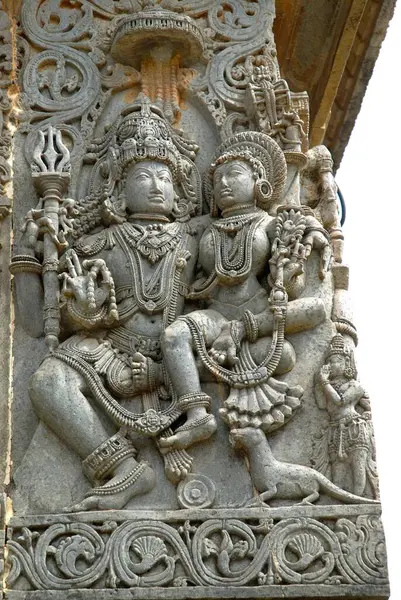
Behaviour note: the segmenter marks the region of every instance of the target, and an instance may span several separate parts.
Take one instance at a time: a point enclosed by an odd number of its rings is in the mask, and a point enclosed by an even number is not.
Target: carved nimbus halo
[[[196,144],[173,129],[164,116],[160,108],[151,104],[146,96],[140,94],[134,104],[123,109],[119,117],[103,136],[94,140],[90,145],[84,159],[85,163],[95,163],[91,174],[87,197],[78,203],[77,208],[81,216],[74,221],[74,237],[78,237],[89,231],[102,222],[106,224],[122,222],[126,219],[124,197],[124,187],[129,168],[136,163],[150,160],[167,164],[171,172],[177,195],[173,217],[185,220],[192,215],[199,214],[202,208],[201,191],[201,177],[193,161],[199,148]]]
[[[213,174],[218,165],[231,161],[238,160],[246,161],[251,165],[255,182],[255,198],[256,206],[266,210],[273,203],[281,198],[286,180],[287,170],[284,153],[273,139],[265,134],[259,132],[245,131],[230,137],[223,142],[218,148],[215,155],[215,159],[206,173],[204,183],[204,189],[205,199],[209,206],[210,214],[217,216],[217,208],[213,192]]]

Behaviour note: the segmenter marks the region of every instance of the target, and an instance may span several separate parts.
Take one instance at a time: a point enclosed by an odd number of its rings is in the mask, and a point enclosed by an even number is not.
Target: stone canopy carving
[[[13,514],[8,526],[8,595],[79,591],[84,598],[92,587],[105,596],[116,588],[146,588],[146,598],[160,597],[160,586],[174,586],[176,597],[236,597],[241,589],[241,597],[294,597],[297,584],[300,596],[321,596],[385,598],[387,578],[369,398],[357,378],[354,356],[357,337],[347,299],[348,267],[342,263],[343,241],[330,153],[324,146],[308,149],[308,94],[292,93],[279,71],[272,32],[275,4],[269,0],[146,2],[88,0],[82,3],[24,0],[21,8],[20,73],[14,177],[16,237],[11,262],[17,312],[14,392],[22,408],[14,418],[14,430],[26,431],[25,440],[15,435],[11,491]]]

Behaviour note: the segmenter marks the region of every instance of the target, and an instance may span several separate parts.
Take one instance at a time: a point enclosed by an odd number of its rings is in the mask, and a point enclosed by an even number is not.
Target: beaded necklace
[[[166,253],[175,248],[182,238],[181,228],[180,224],[176,223],[172,224],[168,227],[161,223],[155,224],[150,224],[146,226],[129,223],[123,223],[119,230],[130,247],[139,252],[153,265],[166,255]]]
[[[186,238],[184,228],[179,224],[173,224],[169,230],[165,230],[165,226],[161,225],[158,231],[161,235],[155,237],[152,243],[152,249],[159,250],[158,257],[158,264],[150,278],[146,280],[142,265],[143,257],[147,258],[151,264],[156,264],[149,259],[150,254],[146,248],[147,233],[150,229],[140,226],[134,228],[131,224],[125,223],[114,233],[126,257],[131,274],[131,280],[135,286],[135,302],[139,310],[147,314],[161,312],[168,307],[169,313],[175,311],[181,273],[185,267],[189,254],[186,250]],[[142,232],[142,236],[137,234]]]
[[[219,281],[236,282],[244,281],[250,274],[252,266],[252,243],[256,229],[265,218],[265,213],[255,212],[241,215],[222,218],[212,223],[209,230],[212,236],[215,252],[215,266],[208,278],[200,283],[195,282],[189,294],[190,299],[207,298]],[[231,240],[231,251],[229,249]]]
[[[252,243],[255,231],[265,216],[259,213],[251,213],[251,214],[229,217],[221,219],[217,222],[212,224],[211,230],[215,251],[215,269],[217,276],[221,279],[229,279],[244,280],[250,273],[252,266]]]

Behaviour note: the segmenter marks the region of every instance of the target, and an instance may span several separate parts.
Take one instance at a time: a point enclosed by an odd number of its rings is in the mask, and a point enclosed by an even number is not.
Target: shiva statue
[[[216,429],[216,418],[209,413],[210,399],[206,394],[199,394],[188,401],[176,397],[162,363],[160,336],[182,313],[186,294],[194,278],[199,240],[209,218],[198,215],[201,211],[200,177],[194,163],[197,146],[173,130],[159,109],[142,96],[135,104],[125,108],[113,126],[89,147],[85,160],[94,162],[89,196],[75,204],[71,246],[60,256],[60,271],[62,305],[61,324],[64,340],[43,362],[30,381],[29,393],[37,415],[83,460],[83,471],[93,484],[85,499],[68,510],[114,509],[124,507],[131,498],[149,491],[155,484],[154,470],[147,462],[137,460],[137,451],[129,436],[130,431],[154,437],[170,437],[173,432],[169,428],[182,413],[186,413],[186,438],[180,450],[164,451],[166,476],[176,484],[189,472],[192,458],[183,449],[208,438]],[[41,236],[54,233],[50,221],[38,210],[28,214],[19,250],[28,266],[39,261]],[[32,312],[23,310],[29,303],[43,304],[39,271],[14,268],[16,290],[22,318]],[[39,316],[43,312],[38,305],[35,311]],[[22,259],[13,263],[23,267]]]

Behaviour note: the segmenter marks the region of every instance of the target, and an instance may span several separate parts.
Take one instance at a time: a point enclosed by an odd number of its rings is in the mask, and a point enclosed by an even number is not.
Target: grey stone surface
[[[273,1],[233,2],[218,11],[213,2],[131,3],[89,2],[86,8],[24,0],[21,10],[21,104],[25,116],[15,135],[14,178],[16,238],[10,268],[14,280],[16,308],[11,500],[13,517],[7,516],[9,565],[6,585],[10,598],[65,595],[119,597],[134,593],[147,598],[165,597],[327,597],[386,598],[388,594],[384,539],[381,527],[370,405],[357,376],[353,355],[357,339],[347,296],[349,272],[343,261],[343,242],[330,154],[326,147],[308,148],[308,105],[306,93],[292,93],[280,75],[272,35]]]
[[[10,382],[9,368],[10,362],[10,332],[11,328],[10,295],[11,288],[8,273],[8,264],[10,259],[11,219],[10,215],[11,209],[10,193],[11,168],[9,162],[11,151],[11,136],[8,130],[11,104],[8,94],[12,80],[11,71],[11,60],[12,50],[9,37],[10,21],[7,15],[0,7],[0,35],[2,39],[2,52],[4,59],[0,68],[0,313],[2,317],[0,321],[0,337],[1,341],[0,368],[0,483],[2,489],[9,477],[7,459],[9,455],[10,429],[10,400],[9,396]]]
[[[216,598],[232,598],[235,592],[235,597],[242,598],[254,597],[259,598],[290,598],[297,600],[304,598],[311,600],[328,600],[332,598],[340,598],[344,600],[351,600],[355,598],[363,598],[367,600],[380,600],[389,596],[389,586],[364,586],[363,591],[355,585],[349,586],[344,590],[336,586],[326,585],[322,586],[296,585],[286,587],[283,593],[283,586],[269,586],[261,588],[237,588],[234,593],[233,588],[194,588],[190,597],[209,600]],[[6,597],[17,600],[34,600],[41,598],[48,600],[58,600],[62,598],[72,599],[99,598],[106,600],[127,600],[133,598],[157,600],[161,598],[176,599],[189,598],[187,588],[170,589],[152,588],[139,588],[134,590],[79,590],[58,592],[50,591],[31,592],[11,591],[7,592]]]
[[[145,587],[151,598],[157,597],[161,586],[172,585],[177,595],[184,586],[187,597],[216,597],[229,591],[242,598],[246,588],[250,597],[260,597],[264,591],[265,597],[313,597],[317,595],[340,597],[363,597],[376,592],[377,598],[386,593],[385,567],[378,507],[359,506],[345,509],[341,506],[264,509],[192,509],[179,511],[118,511],[18,518],[11,519],[12,535],[8,545],[14,564],[8,578],[15,590],[55,590],[82,589],[94,584],[99,594],[118,593],[116,588],[135,587],[136,592]],[[88,568],[76,570],[77,561],[82,552]],[[52,549],[56,540],[60,543],[54,554]],[[129,547],[135,554],[137,560],[133,562]]]

